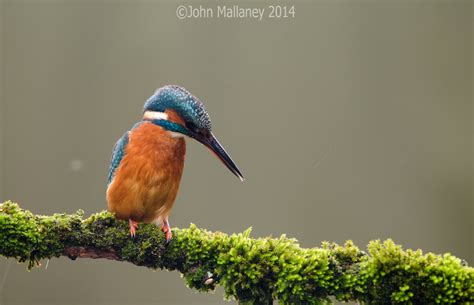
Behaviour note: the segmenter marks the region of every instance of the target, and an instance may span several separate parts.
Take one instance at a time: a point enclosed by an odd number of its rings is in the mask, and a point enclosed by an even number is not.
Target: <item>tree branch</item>
[[[390,240],[384,242],[374,241],[369,244],[367,253],[360,250],[349,241],[343,246],[332,243],[323,243],[321,248],[300,248],[296,240],[284,237],[249,239],[250,229],[240,234],[230,235],[198,229],[193,225],[186,229],[174,229],[172,241],[168,245],[162,232],[155,225],[140,225],[135,238],[130,237],[126,222],[116,220],[112,214],[104,211],[83,219],[83,212],[79,211],[74,214],[55,214],[51,216],[37,216],[11,202],[0,204],[0,255],[28,263],[30,269],[40,260],[53,257],[66,256],[72,259],[81,258],[103,258],[130,263],[154,269],[177,270],[182,273],[188,286],[201,291],[213,290],[218,285],[223,285],[226,297],[237,299],[241,304],[271,304],[276,299],[282,304],[322,304],[330,301],[331,296],[343,301],[351,300],[371,304],[395,304],[469,303],[474,301],[474,270],[463,261],[448,254],[438,255],[430,253],[423,255],[421,251],[403,250]]]

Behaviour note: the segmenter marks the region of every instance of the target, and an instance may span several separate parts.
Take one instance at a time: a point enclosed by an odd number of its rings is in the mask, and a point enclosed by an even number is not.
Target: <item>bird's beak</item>
[[[195,139],[203,144],[207,147],[224,163],[228,169],[242,181],[245,180],[242,174],[236,165],[228,154],[212,133],[210,133],[206,136],[195,136]]]

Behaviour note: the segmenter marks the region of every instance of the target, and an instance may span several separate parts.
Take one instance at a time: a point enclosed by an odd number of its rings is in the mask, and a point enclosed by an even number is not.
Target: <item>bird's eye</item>
[[[197,126],[192,122],[186,122],[185,124],[188,130],[195,132],[196,132]]]

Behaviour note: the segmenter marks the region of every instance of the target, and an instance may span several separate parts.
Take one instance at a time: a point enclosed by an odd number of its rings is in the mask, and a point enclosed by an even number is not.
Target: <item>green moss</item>
[[[223,287],[226,298],[236,298],[243,304],[270,304],[276,299],[282,304],[331,304],[330,296],[342,301],[356,300],[368,304],[468,304],[474,301],[474,269],[451,255],[424,254],[420,251],[404,250],[390,240],[384,242],[374,241],[369,244],[367,253],[360,250],[349,240],[342,246],[324,241],[321,248],[304,249],[299,246],[296,240],[282,236],[278,238],[250,238],[251,229],[239,234],[230,235],[198,229],[194,224],[185,229],[173,229],[173,239],[167,244],[164,235],[155,225],[140,225],[135,238],[129,237],[128,223],[115,219],[113,214],[106,212],[95,213],[84,220],[82,210],[70,215],[36,216],[11,202],[0,204],[0,255],[28,263],[29,269],[42,259],[65,255],[65,248],[80,248],[113,253],[120,260],[154,269],[179,270],[188,286],[199,291],[209,291],[219,285]]]
[[[7,200],[0,208],[0,242],[2,254],[3,256],[16,258],[20,262],[28,262],[30,268],[38,260],[37,253],[37,246],[41,238],[40,230],[36,225],[35,217],[31,212],[22,210],[15,204]]]
[[[447,254],[441,256],[430,253],[423,255],[421,250],[414,251],[410,250],[404,251],[390,239],[382,243],[378,241],[371,242],[368,247],[369,255],[360,265],[359,288],[363,293],[358,298],[372,304],[417,304],[428,303],[451,304],[468,304],[474,300],[474,269],[463,265],[459,259]]]

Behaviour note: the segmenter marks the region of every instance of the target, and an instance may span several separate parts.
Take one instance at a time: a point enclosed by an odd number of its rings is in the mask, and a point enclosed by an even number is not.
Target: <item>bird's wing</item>
[[[125,149],[128,143],[129,139],[129,131],[127,131],[115,144],[114,146],[111,160],[108,175],[108,182],[106,183],[110,184],[115,174],[116,170],[118,167],[125,154]]]

